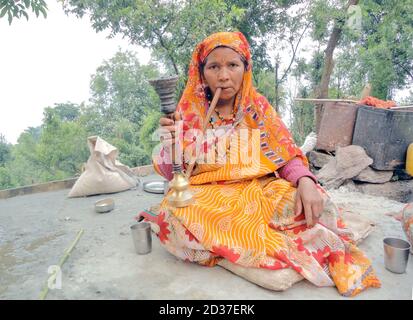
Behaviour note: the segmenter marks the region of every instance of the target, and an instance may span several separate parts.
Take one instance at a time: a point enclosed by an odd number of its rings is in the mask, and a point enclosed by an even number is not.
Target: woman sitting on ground
[[[252,85],[252,64],[248,41],[240,32],[223,32],[213,34],[200,43],[194,51],[189,69],[189,78],[178,106],[174,121],[166,117],[160,119],[161,128],[171,133],[170,138],[163,140],[164,146],[153,159],[155,170],[168,180],[172,180],[172,163],[182,156],[184,168],[190,171],[190,187],[195,199],[191,205],[181,208],[170,207],[165,197],[160,206],[160,213],[155,215],[148,211],[141,214],[150,222],[164,247],[178,258],[212,267],[222,258],[245,267],[273,269],[292,268],[317,286],[336,286],[341,294],[351,297],[368,287],[380,287],[380,282],[376,277],[370,262],[351,240],[351,234],[339,219],[337,210],[308,168],[308,161],[294,142],[288,130],[264,96],[260,95]],[[220,94],[215,110],[209,110],[212,99],[216,93]],[[190,163],[195,158],[196,167],[192,170]],[[204,124],[207,131],[202,136]],[[206,119],[208,112],[212,117]]]

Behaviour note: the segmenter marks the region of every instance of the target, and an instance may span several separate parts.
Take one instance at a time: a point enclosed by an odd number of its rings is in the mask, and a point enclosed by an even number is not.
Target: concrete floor
[[[80,228],[84,228],[84,233],[73,252],[62,268],[62,288],[50,290],[47,299],[349,299],[340,296],[335,288],[317,288],[305,280],[300,282],[284,292],[273,292],[253,284],[220,267],[208,268],[178,260],[161,247],[158,239],[154,235],[152,252],[147,255],[135,255],[129,228],[138,212],[161,200],[162,195],[149,194],[137,189],[110,195],[116,202],[115,210],[105,214],[94,213],[93,203],[109,195],[104,195],[72,199],[67,199],[68,190],[33,194],[0,200],[0,299],[37,299],[48,277],[48,266],[57,265],[65,250],[71,244]],[[358,295],[355,299],[412,299],[413,277],[413,257],[410,256],[407,273],[399,275],[391,273],[384,268],[382,242],[383,236],[404,236],[398,221],[383,214],[388,211],[401,208],[402,204],[359,194],[337,192],[331,195],[340,204],[345,204],[366,215],[377,223],[377,228],[360,246],[373,261],[373,265],[382,283],[382,289],[370,289]],[[141,178],[145,181],[159,178],[153,175]]]

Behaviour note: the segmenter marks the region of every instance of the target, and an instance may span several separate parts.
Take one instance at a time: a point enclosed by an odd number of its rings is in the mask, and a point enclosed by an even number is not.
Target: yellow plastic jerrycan
[[[411,143],[408,148],[407,150],[406,165],[406,170],[409,175],[413,176],[413,143]]]

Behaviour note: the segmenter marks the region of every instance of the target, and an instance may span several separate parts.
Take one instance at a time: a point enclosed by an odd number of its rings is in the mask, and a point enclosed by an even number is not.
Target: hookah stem
[[[222,88],[217,88],[217,89],[212,101],[205,120],[203,126],[203,133],[205,133],[206,128],[209,121],[210,116],[211,118],[212,113],[214,110],[219,99],[220,95],[222,91]]]
[[[222,88],[218,87],[208,110],[208,112],[204,122],[203,127],[202,133],[205,134],[205,131],[210,118],[214,110],[219,99],[220,95],[222,91]],[[186,177],[189,181],[194,165],[195,165],[195,157],[192,153],[188,170],[187,169]]]

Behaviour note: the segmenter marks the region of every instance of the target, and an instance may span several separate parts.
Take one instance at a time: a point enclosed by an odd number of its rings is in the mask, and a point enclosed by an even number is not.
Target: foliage
[[[99,66],[91,81],[91,103],[96,111],[102,116],[113,121],[118,121],[122,119],[127,119],[133,123],[140,123],[145,108],[156,109],[159,104],[159,100],[154,90],[148,82],[149,79],[156,78],[159,74],[156,66],[152,64],[145,66],[140,65],[138,59],[134,53],[118,51],[113,58]]]
[[[42,130],[42,134],[38,143],[36,152],[37,158],[43,166],[45,177],[57,177],[61,179],[73,176],[80,171],[80,167],[88,158],[89,152],[85,143],[87,136],[86,130],[75,121],[71,120],[65,120],[60,113],[59,105],[53,109],[49,108],[45,108]]]
[[[112,59],[104,62],[97,70],[96,74],[92,76],[91,87],[92,98],[89,105],[82,108],[81,123],[86,129],[89,135],[98,135],[119,148],[120,160],[125,164],[132,167],[150,162],[150,134],[158,126],[160,101],[155,91],[148,81],[159,76],[159,72],[155,64],[140,65],[137,58],[133,53],[119,51]]]
[[[16,145],[13,146],[11,156],[12,160],[6,164],[5,168],[9,170],[9,174],[12,178],[11,181],[13,186],[30,185],[38,181],[41,182],[41,170],[42,166],[36,156],[39,137],[36,136],[37,131],[32,128],[30,129],[26,129],[19,137]]]
[[[7,13],[9,25],[11,24],[14,18],[21,18],[23,15],[28,21],[29,17],[28,13],[29,9],[38,17],[41,12],[46,19],[47,15],[47,3],[43,0],[0,0],[0,18],[3,18]]]
[[[292,104],[291,111],[292,120],[291,127],[291,131],[294,139],[297,144],[300,145],[304,142],[306,136],[312,131],[313,131],[314,125],[313,121],[314,117],[314,107],[311,103],[305,102],[300,102]],[[304,97],[308,97],[309,93],[306,87],[300,87],[299,92],[300,96]]]
[[[297,45],[304,28],[299,22],[303,20],[303,16],[299,14],[291,20],[287,13],[288,8],[300,2],[295,0],[248,0],[211,0],[183,1],[173,0],[167,1],[145,0],[114,2],[109,2],[101,0],[69,0],[64,3],[65,12],[82,16],[88,13],[95,31],[110,30],[112,36],[120,33],[134,43],[151,48],[155,58],[162,63],[168,73],[175,73],[181,75],[177,92],[179,97],[183,90],[191,54],[197,43],[212,33],[220,31],[233,31],[238,30],[244,33],[250,43],[254,62],[254,79],[262,72],[274,72],[273,59],[269,54],[270,47],[274,41],[268,41],[272,38],[284,39],[288,35],[287,43]],[[285,76],[290,70],[289,66],[285,71]],[[262,93],[270,95],[273,90]],[[293,53],[292,60],[296,59]]]
[[[360,48],[358,52],[360,59],[360,68],[359,72],[364,72],[367,76],[369,81],[372,85],[373,95],[382,99],[391,99],[395,89],[399,89],[413,83],[413,23],[413,2],[408,0],[399,1],[393,0],[384,1],[374,0],[367,0],[362,3],[363,15],[363,31],[359,43]]]
[[[11,183],[13,186],[26,185],[71,177],[78,173],[83,162],[87,160],[88,155],[88,151],[85,145],[86,133],[84,129],[77,122],[67,119],[68,115],[61,112],[67,109],[68,105],[74,107],[74,104],[57,104],[55,108],[45,107],[43,125],[39,128],[30,128],[20,135],[17,144],[13,146],[11,156],[12,160],[7,163],[5,167],[12,178]]]
[[[6,189],[11,188],[15,185],[13,185],[11,177],[10,172],[7,168],[3,167],[0,167],[0,189]]]
[[[5,165],[4,164],[10,159],[11,146],[9,143],[8,144],[4,135],[0,133],[0,167]]]
[[[170,70],[178,74],[185,74],[192,51],[197,43],[211,33],[219,31],[231,29],[233,21],[242,16],[243,11],[233,6],[228,6],[224,0],[199,0],[195,1],[187,0],[172,0],[168,1],[144,0],[107,1],[103,0],[68,0],[63,4],[66,12],[75,14],[80,17],[89,12],[93,27],[97,31],[109,29],[112,35],[121,34],[129,39],[132,43],[151,48],[160,61],[164,62],[167,67],[172,66]]]
[[[294,139],[299,145],[314,128],[314,104],[294,101],[295,97],[312,97],[320,83],[326,62],[326,48],[335,27],[343,29],[334,52],[334,66],[329,82],[329,98],[357,97],[366,83],[371,82],[374,96],[383,99],[392,99],[396,89],[406,88],[413,83],[413,3],[409,0],[360,0],[361,26],[357,29],[348,23],[351,13],[345,10],[348,0],[225,0],[127,0],[117,1],[95,0],[64,0],[63,5],[66,12],[81,16],[88,14],[95,31],[109,30],[112,36],[119,34],[129,39],[131,43],[151,48],[153,61],[147,65],[141,65],[134,53],[120,51],[99,66],[90,81],[91,100],[80,104],[70,102],[60,103],[45,108],[42,126],[27,129],[20,136],[16,145],[10,145],[0,133],[0,189],[71,177],[79,174],[81,166],[89,156],[86,142],[87,136],[98,135],[118,148],[120,161],[131,167],[150,163],[152,150],[159,142],[151,140],[160,117],[158,96],[147,81],[169,72],[180,75],[177,98],[185,85],[188,66],[194,46],[209,34],[219,31],[241,30],[251,44],[254,66],[254,82],[259,92],[265,96],[281,115],[287,116]],[[25,16],[33,4],[45,4],[42,0],[0,1],[0,13],[4,16],[11,11],[11,18]],[[412,102],[413,93],[404,102]],[[37,15],[46,11],[38,9]]]

